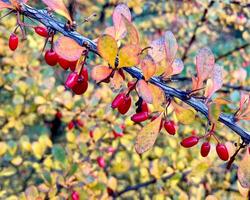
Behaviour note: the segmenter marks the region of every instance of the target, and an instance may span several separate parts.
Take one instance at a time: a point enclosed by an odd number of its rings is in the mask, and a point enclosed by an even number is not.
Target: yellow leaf
[[[8,148],[7,144],[4,142],[0,142],[0,156],[3,156],[6,152]]]
[[[45,149],[43,145],[38,142],[34,142],[32,145],[32,149],[34,153],[35,157],[38,157],[36,158],[41,159],[45,151]]]
[[[194,122],[195,118],[195,112],[191,109],[185,108],[173,102],[171,103],[174,107],[174,112],[175,110],[176,117],[179,122],[183,124],[188,125]]]
[[[156,140],[160,129],[160,125],[162,120],[162,112],[157,118],[145,126],[143,128],[138,134],[136,138],[135,149],[137,153],[141,154],[147,151],[152,148]]]
[[[138,65],[140,61],[139,59],[140,47],[137,45],[127,45],[120,49],[118,56],[119,58],[119,64],[118,68],[127,67],[132,67]]]
[[[148,83],[149,88],[151,92],[153,99],[154,112],[155,111],[163,111],[164,108],[162,106],[165,102],[165,95],[163,90],[157,86],[150,83]]]
[[[44,97],[40,96],[36,96],[34,102],[36,102],[34,103],[38,105],[45,104],[46,103],[46,99]]]
[[[115,40],[112,36],[108,35],[102,35],[98,40],[97,46],[98,52],[104,60],[106,60],[114,69],[115,65],[115,62],[118,51],[118,49],[117,44]]]
[[[214,123],[215,124],[216,124],[219,118],[221,112],[221,108],[219,104],[213,103],[212,103],[208,105],[208,113],[210,122]]]

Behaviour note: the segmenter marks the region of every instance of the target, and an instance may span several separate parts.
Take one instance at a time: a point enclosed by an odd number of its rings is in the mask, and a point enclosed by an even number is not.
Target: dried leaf
[[[123,47],[122,47],[119,52],[118,56],[119,58],[119,64],[118,68],[127,67],[132,67],[139,64],[140,60],[138,55],[140,51],[140,47],[137,45],[127,45]]]
[[[243,188],[250,188],[250,156],[247,151],[243,159],[239,164],[237,175],[238,175],[238,179],[240,183]]]
[[[124,16],[130,23],[131,21],[131,14],[129,9],[127,5],[125,4],[120,4],[116,6],[113,12],[112,19],[113,19],[113,23],[115,28],[116,36],[115,38],[117,39],[121,39],[125,37],[127,31],[126,30],[126,24],[125,26],[124,21],[122,16]]]
[[[92,69],[91,74],[92,79],[96,81],[97,82],[99,82],[105,79],[112,73],[112,69],[106,66],[96,66]]]
[[[115,40],[112,36],[108,35],[103,35],[98,39],[97,48],[99,53],[105,61],[106,60],[114,69],[115,65],[115,62],[118,51],[118,49],[117,44]]]
[[[138,154],[141,154],[147,151],[152,148],[157,138],[159,132],[162,119],[162,114],[160,114],[157,118],[145,126],[138,134],[136,138],[135,149]]]
[[[153,97],[150,89],[148,85],[145,81],[141,79],[142,80],[139,80],[136,86],[137,92],[138,90],[138,95],[146,102],[151,104],[152,102],[153,104]]]
[[[66,60],[71,61],[75,61],[79,59],[82,53],[85,48],[81,46],[75,41],[72,39],[68,37],[62,36],[56,41],[54,45],[54,49],[58,55]]]
[[[142,72],[145,78],[145,80],[149,80],[153,75],[154,77],[154,75],[156,71],[156,66],[154,62],[154,61],[151,56],[146,56],[141,62],[141,66]]]
[[[63,0],[42,0],[44,4],[45,4],[51,9],[60,15],[64,16],[64,17],[72,23],[72,20],[68,11],[65,5]]]

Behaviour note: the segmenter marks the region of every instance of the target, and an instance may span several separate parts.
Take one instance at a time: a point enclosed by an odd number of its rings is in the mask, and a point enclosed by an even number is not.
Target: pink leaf
[[[163,60],[166,56],[164,45],[164,41],[165,41],[164,37],[160,37],[160,38],[153,41],[152,41],[150,45],[151,49],[149,49],[149,55],[153,58],[156,63],[157,63]]]
[[[136,86],[139,96],[146,102],[152,104],[153,102],[153,97],[150,89],[148,85],[145,81],[141,79],[142,80],[139,80]]]
[[[165,47],[167,63],[170,65],[172,64],[176,56],[177,51],[178,47],[178,45],[175,37],[172,32],[168,31],[165,34]]]
[[[141,62],[141,67],[143,74],[145,78],[145,80],[149,80],[153,75],[154,77],[154,75],[156,71],[156,66],[154,62],[154,61],[151,56],[148,56],[144,58]]]
[[[170,66],[166,69],[164,75],[163,73],[163,78],[168,78],[173,75],[175,75],[181,73],[184,68],[184,65],[181,59],[175,59],[171,66]]]
[[[112,69],[106,66],[97,66],[93,68],[91,74],[92,79],[96,81],[97,82],[103,81],[104,79],[108,78],[111,73],[112,73]]]

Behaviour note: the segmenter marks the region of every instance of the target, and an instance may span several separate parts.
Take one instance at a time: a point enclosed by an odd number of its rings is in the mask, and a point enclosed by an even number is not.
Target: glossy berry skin
[[[38,26],[37,25],[34,29],[37,34],[43,37],[47,38],[49,35],[48,36],[48,31],[46,27]]]
[[[89,80],[88,74],[88,71],[86,67],[83,67],[81,73],[81,74],[86,82],[87,81]]]
[[[84,127],[84,122],[82,120],[78,119],[79,120],[76,120],[77,125],[80,127]]]
[[[134,114],[131,118],[131,120],[137,123],[142,122],[148,119],[149,118],[148,113],[149,112],[142,112]]]
[[[121,137],[123,137],[124,133],[123,135],[123,132],[119,132],[113,131],[113,134],[115,139]]]
[[[70,62],[65,59],[61,57],[58,57],[58,64],[65,70],[67,70],[69,68],[70,64]]]
[[[76,72],[73,72],[69,74],[65,83],[65,86],[70,89],[72,89],[74,85],[75,86],[76,85],[78,80],[79,76]]]
[[[71,195],[72,200],[79,200],[80,198],[78,192],[74,191],[73,191]]]
[[[75,71],[78,60],[74,61],[69,61],[69,67],[72,72],[74,72]]]
[[[227,148],[224,144],[217,144],[216,149],[216,151],[218,155],[221,160],[226,161],[229,159],[229,154]]]
[[[210,151],[211,146],[209,142],[204,142],[201,147],[200,152],[202,156],[203,157],[207,157]]]
[[[181,141],[181,145],[186,148],[189,148],[194,146],[199,142],[199,138],[195,136],[191,136],[189,137],[188,137],[184,139]]]
[[[47,50],[45,54],[45,60],[47,64],[51,66],[55,66],[57,64],[58,60],[58,56],[54,50]]]
[[[84,80],[80,80],[79,82],[79,78],[77,82],[72,88],[72,90],[75,94],[80,95],[84,94],[86,91],[88,87],[88,82]]]
[[[143,101],[141,107],[142,112],[149,112],[147,104],[145,101]]]
[[[119,93],[112,102],[111,107],[114,109],[121,105],[123,102],[126,96],[125,93]]]
[[[75,125],[73,121],[69,122],[67,126],[69,130],[72,130],[75,126]]]
[[[176,131],[174,122],[172,121],[166,120],[164,123],[164,127],[167,132],[171,135],[175,135]]]
[[[18,46],[19,40],[18,36],[16,34],[12,33],[9,38],[9,48],[13,51],[15,51],[16,50]]]
[[[100,156],[97,158],[97,162],[100,168],[104,168],[106,165],[106,163],[103,157],[101,156]]]
[[[94,134],[93,130],[90,130],[89,133],[90,138],[94,138]]]
[[[126,96],[125,94],[125,97],[121,104],[118,106],[118,112],[119,110],[120,114],[124,114],[123,115],[127,113],[131,105],[131,103],[132,101],[130,96]]]

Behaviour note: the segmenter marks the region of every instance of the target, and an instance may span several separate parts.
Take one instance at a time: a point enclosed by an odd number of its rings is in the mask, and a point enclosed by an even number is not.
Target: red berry
[[[72,200],[79,200],[80,198],[78,192],[74,191],[73,191],[71,195]]]
[[[109,196],[112,196],[114,193],[114,191],[109,187],[107,187],[107,192]]]
[[[77,84],[79,76],[76,72],[73,72],[69,74],[65,83],[65,85],[66,87],[71,89],[72,88]]]
[[[78,60],[74,61],[69,61],[69,67],[72,72],[74,72],[75,71]]]
[[[47,38],[48,36],[48,31],[46,27],[38,26],[37,26],[34,28],[36,33],[41,36]]]
[[[82,71],[81,72],[82,77],[83,75],[84,80],[88,81],[89,77],[88,79],[88,71],[86,67],[83,67]]]
[[[72,88],[72,90],[75,94],[80,95],[84,94],[86,91],[88,87],[88,82],[84,80],[80,80],[79,82],[79,78],[77,82]]]
[[[204,142],[201,147],[200,152],[203,157],[207,157],[208,153],[209,155],[210,149],[211,147],[209,142]]]
[[[195,136],[191,136],[187,138],[186,138],[181,141],[181,145],[186,148],[188,148],[192,147],[198,143],[199,142],[199,138]]]
[[[58,57],[58,62],[61,67],[65,70],[67,70],[69,68],[70,64],[71,63],[67,60],[61,57]]]
[[[72,121],[70,122],[69,122],[67,126],[69,130],[73,129],[75,125],[73,121]]]
[[[143,101],[141,107],[141,111],[144,112],[149,112],[147,104],[145,101]]]
[[[98,162],[99,167],[104,168],[106,165],[105,161],[103,157],[99,156],[97,159],[97,164]]]
[[[149,115],[148,117],[148,112],[142,112],[134,114],[131,118],[131,120],[137,123],[142,122],[148,119]]]
[[[79,120],[76,120],[77,125],[80,127],[84,127],[84,124],[82,120],[78,119]]]
[[[115,152],[115,149],[112,147],[108,147],[107,152],[112,154],[113,153]]]
[[[9,38],[9,48],[13,51],[15,51],[18,46],[19,40],[18,36],[16,34],[12,33]]]
[[[115,139],[123,136],[124,135],[123,132],[117,132],[113,130],[113,134]]]
[[[173,121],[169,121],[167,119],[164,123],[164,127],[167,132],[171,135],[175,135],[176,131],[175,129],[175,125]]]
[[[55,66],[57,64],[58,60],[58,56],[54,50],[47,50],[45,54],[45,60],[47,64],[51,66]]]
[[[90,138],[93,138],[94,136],[94,131],[92,130],[90,130],[89,133]]]
[[[116,108],[120,105],[121,105],[124,100],[126,95],[124,94],[126,93],[119,93],[115,98],[112,103],[111,106],[114,110]]]
[[[221,160],[226,161],[229,159],[229,156],[227,148],[224,144],[217,144],[216,149],[216,151],[218,155]]]
[[[62,114],[59,110],[56,114],[56,117],[60,119],[62,118]]]
[[[122,114],[126,114],[128,111],[131,105],[131,97],[126,95],[125,96],[125,97],[121,104],[118,106],[118,111]]]
[[[130,83],[129,81],[127,85],[129,89],[130,90],[134,90],[136,86],[136,82],[134,81],[130,81]]]

